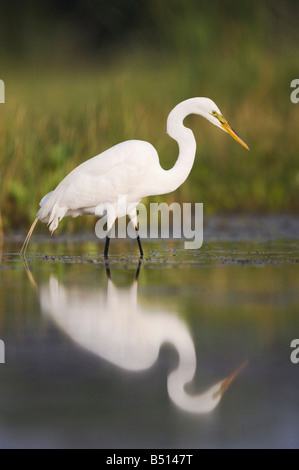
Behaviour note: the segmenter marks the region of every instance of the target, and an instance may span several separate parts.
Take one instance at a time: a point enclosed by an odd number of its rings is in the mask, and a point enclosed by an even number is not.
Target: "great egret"
[[[184,119],[191,114],[201,115],[213,124],[228,133],[245,148],[249,150],[248,146],[235,132],[221,113],[218,107],[211,99],[203,97],[196,97],[184,101],[178,104],[170,113],[167,120],[167,134],[178,142],[179,150],[179,156],[174,166],[169,170],[165,170],[160,166],[158,154],[154,147],[150,143],[139,140],[131,140],[120,143],[81,164],[68,174],[58,185],[55,190],[45,195],[40,203],[41,207],[27,235],[20,253],[26,251],[32,233],[38,220],[48,223],[51,234],[55,231],[61,219],[66,216],[76,217],[87,214],[105,218],[107,225],[107,234],[104,255],[107,259],[110,240],[109,233],[116,219],[128,215],[138,234],[137,214],[136,207],[144,197],[168,193],[177,189],[187,178],[193,166],[196,150],[196,143],[193,132],[183,124]],[[119,201],[120,197],[125,198],[126,203],[123,207],[119,207]],[[139,234],[137,238],[141,258],[143,254]]]

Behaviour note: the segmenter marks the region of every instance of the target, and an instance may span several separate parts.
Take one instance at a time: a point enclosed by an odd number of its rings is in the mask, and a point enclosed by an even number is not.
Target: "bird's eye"
[[[210,113],[214,116],[217,116],[217,112],[216,111],[212,111],[212,113]]]

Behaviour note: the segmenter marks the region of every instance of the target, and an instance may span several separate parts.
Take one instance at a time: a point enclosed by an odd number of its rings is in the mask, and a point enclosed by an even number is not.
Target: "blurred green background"
[[[251,148],[250,153],[201,118],[189,117],[186,123],[192,127],[198,143],[196,161],[188,180],[173,194],[161,197],[165,201],[203,202],[206,213],[239,213],[294,212],[299,209],[299,174],[298,161],[299,139],[299,104],[293,104],[290,99],[292,79],[298,78],[299,5],[297,0],[251,2],[182,0],[45,0],[39,3],[28,0],[12,1],[0,4],[0,79],[4,80],[6,104],[0,104],[0,162],[1,168],[0,191],[0,232],[24,228],[35,218],[39,200],[79,163],[124,140],[135,138],[149,141],[157,148],[162,166],[170,169],[178,155],[177,144],[166,135],[166,116],[179,101],[196,96],[208,96],[215,101],[227,119]],[[76,220],[68,219],[65,223],[70,232],[77,224]],[[94,223],[93,218],[86,218],[83,226]]]

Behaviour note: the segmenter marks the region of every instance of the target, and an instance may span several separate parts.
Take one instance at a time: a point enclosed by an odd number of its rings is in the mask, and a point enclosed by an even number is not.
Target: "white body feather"
[[[146,181],[149,175],[149,169],[153,171],[160,168],[158,154],[152,145],[143,141],[131,140],[119,144],[84,162],[67,175],[52,192],[48,193],[40,202],[41,207],[37,214],[40,221],[49,223],[49,229],[53,232],[57,227],[60,220],[65,216],[71,216],[75,217],[86,214],[99,216],[104,216],[106,204],[113,204],[115,211],[115,218],[126,215],[125,207],[120,214],[118,202],[120,197],[126,196],[127,208],[136,208],[141,199],[149,194],[150,190],[147,186]]]

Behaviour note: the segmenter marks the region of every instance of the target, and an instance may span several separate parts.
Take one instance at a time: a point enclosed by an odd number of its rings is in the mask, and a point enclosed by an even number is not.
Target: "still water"
[[[31,447],[163,448],[252,447],[299,447],[299,365],[291,362],[291,341],[299,336],[299,241],[294,239],[240,241],[209,241],[198,251],[184,250],[181,242],[164,243],[160,241],[144,244],[145,260],[139,265],[135,244],[127,242],[111,244],[110,265],[105,265],[101,246],[93,242],[33,242],[24,261],[17,254],[21,243],[4,243],[1,248],[0,285],[0,336],[5,346],[5,363],[0,365],[0,448]]]

